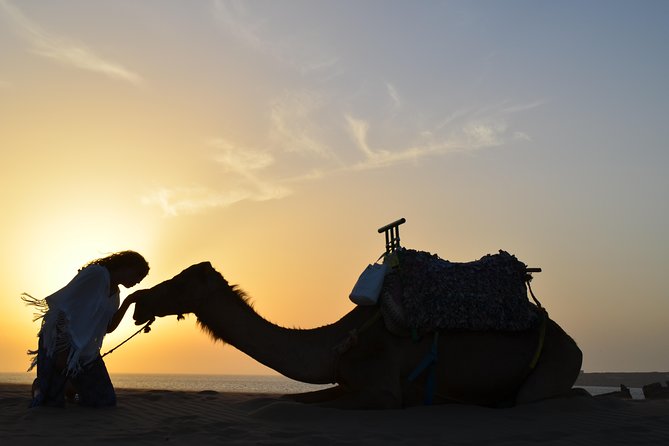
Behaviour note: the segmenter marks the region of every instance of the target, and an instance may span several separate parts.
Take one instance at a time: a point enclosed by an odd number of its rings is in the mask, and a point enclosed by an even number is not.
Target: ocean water
[[[303,383],[278,375],[217,375],[195,374],[132,374],[119,373],[110,375],[115,388],[142,389],[182,391],[206,391],[253,393],[280,394],[307,392],[331,387],[331,385],[316,385]],[[31,384],[34,378],[34,373],[0,373],[0,383]],[[617,387],[578,386],[585,389],[593,395],[596,395],[621,390]],[[633,399],[644,399],[641,388],[629,388]]]
[[[215,375],[193,374],[140,374],[119,373],[110,375],[115,388],[166,390],[177,391],[201,391],[208,390],[222,392],[233,392],[281,394],[307,392],[331,387],[331,385],[317,385],[298,382],[282,376],[266,375]],[[34,373],[0,373],[0,383],[31,384],[35,376]]]
[[[111,376],[114,385],[119,388],[152,389],[195,391],[211,390],[221,392],[236,392],[282,394],[306,392],[331,387],[331,385],[316,385],[303,383],[278,375],[213,375],[181,374],[116,374]]]

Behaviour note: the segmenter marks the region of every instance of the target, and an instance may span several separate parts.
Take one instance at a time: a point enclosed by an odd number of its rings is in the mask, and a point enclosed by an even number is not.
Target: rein
[[[104,358],[104,357],[113,352],[131,339],[137,335],[142,332],[147,333],[149,333],[151,329],[150,326],[155,320],[155,318],[151,318],[146,324],[125,340],[102,355],[101,356],[100,358]]]

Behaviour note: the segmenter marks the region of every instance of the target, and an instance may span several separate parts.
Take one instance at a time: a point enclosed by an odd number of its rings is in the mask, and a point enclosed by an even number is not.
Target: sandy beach
[[[505,409],[494,409],[472,406],[446,405],[387,411],[346,411],[310,406],[282,400],[280,395],[228,393],[210,391],[194,392],[118,389],[118,407],[109,409],[89,409],[71,405],[64,409],[46,408],[28,409],[29,386],[17,384],[0,384],[0,441],[4,444],[20,445],[55,444],[127,444],[136,445],[173,444],[290,444],[294,445],[365,444],[532,445],[621,445],[638,444],[661,445],[669,444],[669,400],[624,400],[608,397],[573,396]]]

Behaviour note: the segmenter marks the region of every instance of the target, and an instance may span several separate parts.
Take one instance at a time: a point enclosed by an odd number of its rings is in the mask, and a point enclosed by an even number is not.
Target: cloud
[[[206,145],[212,149],[211,160],[216,163],[225,174],[225,183],[210,187],[199,186],[191,187],[162,188],[143,198],[143,203],[160,206],[166,215],[177,215],[200,212],[216,208],[226,208],[242,201],[263,201],[280,199],[292,194],[295,189],[286,187],[286,183],[296,187],[301,183],[321,180],[332,175],[365,170],[387,168],[398,164],[410,162],[416,163],[425,158],[454,153],[468,152],[502,146],[509,140],[531,140],[525,132],[510,131],[508,125],[500,118],[466,118],[467,113],[456,113],[448,126],[443,119],[431,129],[416,130],[412,137],[414,144],[399,144],[394,148],[374,148],[369,141],[369,132],[375,122],[354,117],[350,114],[344,114],[345,128],[355,150],[347,162],[334,163],[324,157],[317,158],[322,161],[319,166],[307,168],[301,165],[295,175],[279,180],[269,180],[278,162],[289,153],[285,145],[286,141],[297,141],[302,143],[291,147],[300,147],[303,152],[315,152],[310,144],[306,144],[292,132],[282,131],[281,135],[286,139],[280,143],[282,150],[278,149],[276,145],[264,150],[245,148],[222,138],[210,139]],[[288,118],[296,115],[289,113],[281,115],[286,124],[278,127],[296,129],[300,127]],[[481,116],[477,111],[469,115]]]
[[[340,58],[332,55],[325,55],[304,61],[299,66],[301,74],[306,75],[313,73],[329,72],[328,78],[330,79],[342,74],[343,71],[340,66]]]
[[[46,32],[36,23],[31,20],[7,0],[0,0],[0,6],[5,12],[17,30],[32,46],[32,51],[36,54],[56,61],[60,63],[88,71],[100,73],[114,79],[125,81],[136,85],[141,83],[142,77],[117,63],[112,62],[97,55],[89,48],[82,44],[60,36]]]
[[[527,133],[509,127],[504,117],[507,113],[494,106],[456,111],[441,119],[436,119],[433,127],[420,127],[417,123],[410,126],[405,121],[395,126],[400,130],[389,138],[380,131],[376,133],[379,140],[389,144],[370,140],[370,131],[393,127],[397,119],[382,119],[378,117],[362,119],[350,113],[343,113],[343,137],[348,138],[348,146],[342,138],[338,140],[342,150],[335,156],[323,142],[318,123],[312,116],[319,107],[326,106],[337,109],[333,104],[323,105],[322,97],[305,92],[284,93],[275,101],[270,112],[270,135],[266,148],[260,149],[245,147],[223,138],[212,138],[205,143],[211,151],[210,159],[224,174],[216,185],[159,189],[143,199],[143,203],[157,205],[168,215],[201,212],[216,208],[226,208],[242,201],[263,201],[281,199],[292,194],[304,183],[318,181],[330,176],[366,170],[387,168],[403,163],[418,163],[424,159],[455,153],[464,153],[504,146],[510,141],[532,141]],[[282,178],[279,173],[287,169],[292,173]],[[295,162],[295,154],[300,155],[302,162]]]
[[[263,184],[256,188],[235,187],[223,190],[202,186],[159,188],[140,198],[143,205],[156,205],[163,210],[165,215],[172,216],[200,213],[208,210],[226,208],[245,200],[258,201],[264,201],[282,198],[290,194],[288,188],[272,187],[268,184]]]
[[[270,113],[270,138],[273,145],[287,152],[318,155],[325,158],[331,158],[334,156],[327,145],[316,137],[317,127],[312,122],[312,115],[316,112],[323,102],[322,98],[317,93],[306,91],[286,92],[272,102]]]
[[[220,138],[216,138],[209,141],[208,145],[216,149],[216,153],[213,155],[213,159],[220,164],[224,166],[225,170],[236,172],[244,176],[248,176],[251,171],[263,169],[274,163],[274,159],[271,153],[245,149],[242,149],[225,140]]]
[[[291,39],[290,35],[285,33],[273,33],[271,29],[272,22],[264,19],[258,19],[248,8],[254,3],[232,0],[213,0],[213,7],[214,16],[219,25],[237,40],[254,51],[267,56],[283,64],[291,67],[302,75],[317,75],[322,77],[321,81],[328,80],[338,76],[342,73],[339,57],[330,53],[323,48],[318,48],[301,38]]]
[[[216,208],[226,208],[244,200],[259,201],[265,201],[283,198],[291,194],[292,190],[276,182],[269,181],[260,177],[259,172],[266,169],[275,163],[275,159],[269,152],[243,148],[221,138],[213,138],[206,143],[213,151],[211,158],[221,169],[225,174],[225,184],[219,184],[214,187],[201,186],[161,188],[148,194],[141,199],[143,204],[159,206],[166,215],[175,216],[182,214],[195,213]]]
[[[265,40],[261,39],[259,31],[262,27],[262,22],[252,22],[250,18],[244,2],[215,0],[213,3],[215,16],[218,22],[236,38],[248,46],[258,51],[265,52],[271,52],[269,47]]]
[[[249,198],[249,192],[242,190],[232,190],[224,192],[216,191],[200,186],[194,187],[161,188],[141,198],[141,202],[146,205],[156,205],[160,207],[166,215],[173,216],[196,213],[210,209],[230,206],[243,200]]]
[[[235,145],[221,138],[210,140],[208,145],[216,150],[212,158],[226,171],[237,174],[237,180],[243,188],[246,198],[256,201],[263,201],[282,198],[293,192],[284,186],[264,179],[259,176],[258,171],[263,170],[274,164],[274,158],[269,152],[243,148]]]
[[[502,109],[502,112],[507,113],[515,113],[530,110],[542,106],[545,102],[541,100],[522,104],[516,104]]]
[[[409,161],[417,161],[422,158],[450,153],[472,151],[504,145],[507,132],[507,125],[502,122],[492,122],[488,123],[469,121],[459,129],[440,138],[436,136],[438,132],[426,130],[419,132],[416,137],[417,143],[405,146],[395,150],[375,149],[370,147],[367,136],[370,126],[369,122],[346,115],[345,119],[348,125],[349,131],[355,145],[363,156],[362,160],[350,166],[350,170],[357,170],[387,167],[396,164]],[[515,131],[513,138],[518,139],[530,138],[525,133]],[[440,123],[435,129],[441,128],[444,123]]]
[[[367,136],[369,128],[369,123],[363,120],[354,118],[346,114],[345,119],[349,127],[349,130],[355,144],[360,150],[367,160],[374,160],[384,156],[388,153],[383,151],[375,152],[371,150],[367,142]]]
[[[503,137],[506,132],[507,128],[506,124],[497,122],[498,123],[469,122],[462,130],[467,146],[472,149],[476,149],[490,147],[500,146],[504,141]]]
[[[397,110],[401,108],[402,104],[401,100],[396,88],[395,88],[393,84],[386,82],[385,84],[389,95],[392,101],[393,107],[392,105],[393,110]]]

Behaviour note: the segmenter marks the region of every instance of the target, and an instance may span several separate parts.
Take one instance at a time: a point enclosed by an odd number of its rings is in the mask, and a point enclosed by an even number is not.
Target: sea
[[[150,374],[116,373],[111,375],[112,382],[116,388],[180,391],[192,391],[196,392],[205,391],[274,394],[285,394],[306,392],[324,389],[333,385],[318,385],[299,382],[280,375],[220,375],[198,374]],[[0,372],[0,383],[21,384],[31,384],[34,378],[34,373],[6,373]],[[617,387],[589,386],[579,386],[593,395],[602,394],[621,390]],[[633,399],[644,399],[642,388],[629,388]]]
[[[206,391],[275,394],[297,393],[325,389],[333,385],[318,385],[303,383],[278,375],[219,375],[197,374],[150,374],[116,373],[110,375],[115,388],[164,390],[177,391]],[[31,384],[34,378],[34,373],[0,373],[0,383],[23,384]]]

